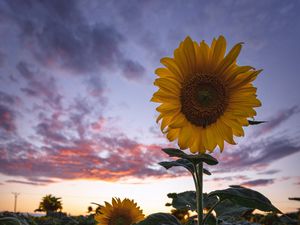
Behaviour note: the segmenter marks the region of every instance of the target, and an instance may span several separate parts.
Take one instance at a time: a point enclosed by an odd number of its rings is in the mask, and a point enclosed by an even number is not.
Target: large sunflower
[[[156,121],[161,121],[161,128],[162,132],[167,134],[167,138],[171,141],[178,139],[178,144],[181,149],[185,149],[189,148],[192,153],[200,152],[205,154],[206,150],[212,152],[217,146],[223,151],[225,141],[231,144],[235,144],[233,136],[243,136],[244,132],[242,127],[249,125],[247,118],[254,117],[257,112],[252,108],[261,106],[261,102],[257,99],[256,92],[256,88],[251,84],[262,70],[256,70],[250,66],[241,66],[237,65],[236,60],[242,47],[242,43],[236,44],[225,56],[226,46],[226,39],[221,35],[217,40],[213,39],[210,47],[203,40],[200,44],[192,41],[190,37],[187,37],[174,52],[174,58],[162,58],[161,62],[166,68],[158,68],[155,72],[159,77],[153,83],[160,88],[153,96],[151,101],[161,103],[157,110],[160,113]]]
[[[100,223],[97,224],[102,225],[130,225],[134,223],[136,223],[144,219],[144,215],[141,210],[133,200],[130,200],[126,198],[122,201],[118,198],[113,198],[112,200],[112,204],[105,202],[105,206],[100,209],[100,212],[95,215],[95,220]]]

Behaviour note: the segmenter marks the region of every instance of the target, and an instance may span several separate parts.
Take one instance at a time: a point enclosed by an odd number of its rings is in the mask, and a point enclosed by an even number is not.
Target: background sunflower
[[[95,215],[95,220],[100,223],[98,224],[105,225],[130,225],[134,223],[136,223],[144,219],[144,215],[142,211],[137,205],[134,201],[126,198],[122,201],[118,198],[112,198],[112,204],[105,202],[105,206],[100,209],[100,212]]]

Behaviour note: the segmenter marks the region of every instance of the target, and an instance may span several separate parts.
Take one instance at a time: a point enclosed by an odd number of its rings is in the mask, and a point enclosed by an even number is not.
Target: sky
[[[151,96],[157,89],[153,84],[156,77],[153,71],[160,66],[160,59],[165,56],[172,57],[174,50],[187,35],[197,42],[204,40],[210,44],[212,38],[224,35],[230,48],[238,42],[245,42],[238,61],[239,65],[250,65],[263,71],[254,83],[263,106],[257,109],[257,120],[269,121],[265,124],[245,128],[245,137],[236,139],[238,144],[234,146],[226,145],[223,154],[216,149],[214,155],[220,162],[217,166],[207,167],[213,175],[204,177],[204,192],[227,188],[229,184],[242,185],[259,191],[269,198],[273,204],[285,212],[293,211],[300,207],[298,202],[289,201],[288,197],[300,197],[300,97],[299,89],[300,53],[300,2],[296,0],[269,0],[261,1],[243,0],[203,1],[189,0],[141,1],[47,0],[43,1],[25,0],[0,0],[0,211],[14,209],[14,192],[19,192],[17,210],[23,212],[34,212],[43,196],[51,194],[62,198],[63,211],[74,215],[85,214],[91,201],[102,204],[114,197],[134,199],[146,214],[171,211],[165,205],[169,200],[166,193],[194,190],[192,179],[184,169],[164,170],[157,162],[170,160],[160,149],[167,146],[177,147],[176,142],[169,143],[155,122],[157,104],[150,102]]]

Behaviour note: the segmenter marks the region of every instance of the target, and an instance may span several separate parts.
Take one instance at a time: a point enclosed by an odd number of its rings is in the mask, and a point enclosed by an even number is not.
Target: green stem
[[[198,220],[197,225],[203,225],[203,162],[201,162],[196,165],[196,178],[197,182],[195,184],[196,188],[197,208]]]
[[[208,218],[211,213],[215,208],[215,207],[222,201],[218,199],[218,200],[210,209],[204,218],[203,223],[203,225],[204,225]]]

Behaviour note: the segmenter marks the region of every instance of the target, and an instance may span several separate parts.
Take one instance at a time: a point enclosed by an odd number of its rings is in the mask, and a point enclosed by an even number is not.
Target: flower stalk
[[[197,210],[198,218],[197,225],[203,225],[203,162],[201,162],[195,165],[196,169],[195,171],[196,173],[196,181],[198,182],[195,182],[196,192]]]

